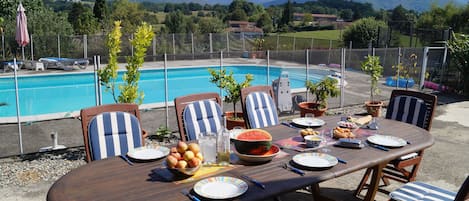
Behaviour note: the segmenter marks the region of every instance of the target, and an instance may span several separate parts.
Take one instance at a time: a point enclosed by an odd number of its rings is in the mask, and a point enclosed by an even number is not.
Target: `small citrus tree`
[[[368,55],[365,61],[361,63],[361,69],[366,73],[370,75],[371,83],[370,90],[370,94],[371,102],[374,102],[374,96],[379,94],[380,93],[380,89],[378,87],[378,82],[379,80],[382,76],[383,70],[383,66],[380,65],[380,61],[379,56],[374,56]]]
[[[122,34],[121,30],[120,21],[115,21],[113,30],[108,35],[106,43],[109,50],[109,64],[104,68],[99,70],[98,73],[101,81],[101,85],[105,86],[107,91],[111,93],[115,102],[122,103],[133,103],[138,101],[138,105],[142,103],[144,96],[143,91],[138,91],[138,82],[140,78],[140,68],[143,64],[146,51],[150,45],[154,35],[152,27],[144,22],[138,27],[134,35],[134,39],[130,41],[135,50],[133,56],[129,56],[126,58],[127,62],[126,68],[127,72],[124,73],[122,78],[125,83],[117,86],[120,92],[118,96],[116,92],[116,81],[118,77],[118,70],[117,59],[118,55],[121,51],[121,38]]]

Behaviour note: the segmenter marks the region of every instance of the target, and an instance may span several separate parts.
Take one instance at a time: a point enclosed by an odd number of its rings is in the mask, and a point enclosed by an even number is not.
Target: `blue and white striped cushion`
[[[434,201],[454,201],[456,194],[456,192],[449,191],[432,185],[421,182],[411,182],[406,184],[394,191],[389,194],[389,195],[393,200],[406,201],[418,200],[427,201],[433,200]]]
[[[246,98],[246,110],[249,122],[251,128],[261,128],[276,125],[279,123],[278,118],[277,110],[275,105],[271,97],[267,93],[263,92],[254,92],[249,94]]]
[[[88,129],[89,141],[92,156],[92,160],[100,160],[109,157],[125,154],[135,148],[142,146],[142,138],[141,133],[142,133],[139,121],[134,115],[124,112],[105,112],[96,116],[90,121]]]
[[[186,106],[183,112],[183,117],[184,125],[188,140],[193,140],[197,139],[197,134],[204,132],[212,132],[216,133],[221,128],[222,124],[221,125],[222,119],[222,114],[220,106],[213,100],[203,100],[199,101],[193,102],[187,105]]]
[[[387,111],[386,116],[387,119],[391,119],[396,120],[418,126],[424,129],[425,123],[425,118],[427,114],[427,107],[424,101],[418,98],[409,96],[396,96],[390,100]]]

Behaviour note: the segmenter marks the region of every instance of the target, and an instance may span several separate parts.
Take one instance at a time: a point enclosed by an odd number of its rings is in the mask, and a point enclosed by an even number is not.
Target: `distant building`
[[[261,35],[263,34],[263,30],[261,28],[257,27],[255,23],[246,21],[228,21],[228,26],[227,31],[233,33],[244,33],[244,35],[251,36]]]
[[[334,22],[338,20],[338,17],[336,15],[324,14],[311,14],[311,15],[313,18],[313,22],[325,22],[323,21],[330,22]],[[296,21],[302,21],[304,17],[304,14],[302,13],[294,13],[293,15],[293,19]]]

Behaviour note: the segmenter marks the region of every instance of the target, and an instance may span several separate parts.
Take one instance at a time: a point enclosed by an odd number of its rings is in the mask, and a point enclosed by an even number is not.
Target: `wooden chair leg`
[[[366,195],[365,196],[364,201],[370,201],[374,200],[375,195],[379,188],[380,179],[381,179],[383,175],[382,173],[382,169],[386,166],[387,162],[376,165],[372,168],[373,172],[370,182],[368,190]]]
[[[365,173],[360,182],[357,188],[354,193],[354,195],[355,197],[359,195],[363,189],[366,184],[367,180],[368,182],[368,178],[370,175],[372,170],[371,168],[367,168]]]

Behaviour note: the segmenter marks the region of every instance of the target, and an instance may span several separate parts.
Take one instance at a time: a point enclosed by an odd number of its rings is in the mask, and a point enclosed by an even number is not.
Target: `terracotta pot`
[[[381,101],[366,101],[365,104],[366,110],[367,108],[367,113],[373,116],[373,117],[377,117],[381,116],[381,109],[383,105],[383,102]]]
[[[298,104],[298,106],[300,109],[300,116],[303,117],[304,117],[306,113],[313,113],[315,117],[322,116],[323,116],[327,109],[327,107],[322,109],[317,109],[317,108],[319,104],[311,102],[302,102]]]
[[[235,127],[240,127],[245,128],[245,123],[243,117],[244,117],[242,112],[237,112],[236,113],[237,119],[232,119],[234,118],[234,114],[235,112],[231,111],[227,111],[229,112],[225,112],[226,120],[226,128],[228,129],[232,129]]]

